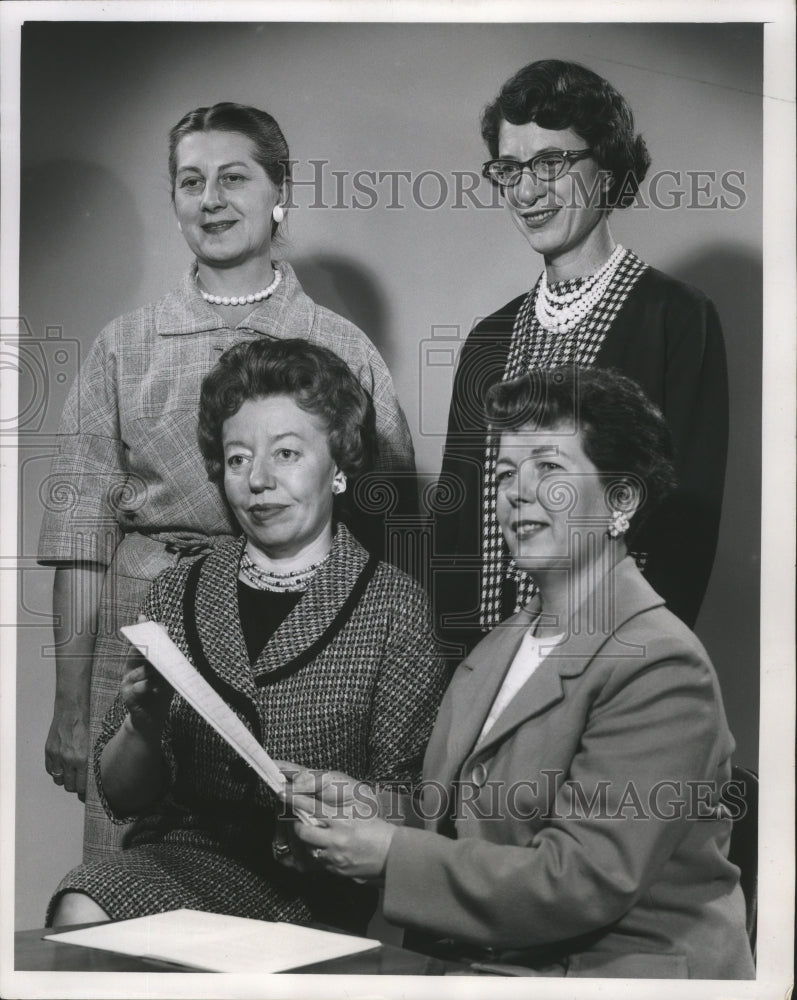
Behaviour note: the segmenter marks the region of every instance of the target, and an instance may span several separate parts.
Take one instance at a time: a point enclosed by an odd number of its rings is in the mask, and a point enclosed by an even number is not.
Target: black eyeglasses
[[[515,186],[520,180],[524,170],[528,168],[536,181],[541,182],[553,181],[569,171],[572,164],[593,155],[591,149],[581,150],[550,150],[539,154],[524,162],[511,159],[500,158],[488,161],[483,164],[482,175],[502,187]]]

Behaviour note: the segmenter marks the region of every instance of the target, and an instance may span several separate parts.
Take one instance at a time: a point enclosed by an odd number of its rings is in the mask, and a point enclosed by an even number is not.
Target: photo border
[[[23,20],[85,21],[669,22],[764,21],[764,341],[763,342],[762,562],[761,562],[761,842],[759,893],[767,905],[758,909],[758,977],[754,983],[656,982],[636,979],[621,991],[598,980],[535,980],[535,996],[603,997],[608,987],[613,995],[664,1000],[669,997],[772,997],[785,995],[792,976],[793,925],[794,926],[794,530],[795,486],[794,10],[788,2],[565,3],[555,5],[555,21],[547,4],[468,2],[10,2],[0,5],[0,28],[2,28],[2,244],[0,246],[0,318],[19,316],[19,112],[20,31]],[[430,993],[429,982],[405,977],[281,976],[267,983],[262,976],[125,974],[123,990],[117,974],[94,973],[87,989],[84,974],[7,972],[13,968],[15,673],[15,628],[0,629],[1,695],[0,785],[2,786],[2,838],[0,839],[0,995],[22,997],[195,997],[420,996]],[[1,486],[0,569],[13,566],[16,557],[17,482],[15,461],[3,459]],[[432,988],[439,997],[528,996],[528,980],[434,979]],[[7,420],[16,407],[15,373],[4,369],[1,373],[0,416]],[[0,622],[13,623],[16,616],[16,592],[2,575]],[[5,344],[15,338],[6,318],[1,331]]]

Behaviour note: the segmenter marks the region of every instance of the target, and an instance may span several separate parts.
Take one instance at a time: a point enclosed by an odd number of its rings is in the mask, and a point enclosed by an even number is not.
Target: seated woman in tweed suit
[[[141,609],[145,618],[162,622],[177,645],[237,713],[271,754],[313,768],[344,770],[369,783],[416,780],[444,685],[444,671],[430,635],[425,595],[410,576],[368,554],[335,517],[335,500],[347,489],[347,479],[365,469],[374,447],[372,403],[346,364],[328,349],[300,340],[263,340],[233,346],[204,380],[200,399],[199,442],[210,479],[220,484],[243,533],[192,564],[180,564],[157,577]],[[125,918],[185,907],[263,919],[325,922],[363,931],[375,903],[374,890],[319,870],[306,874],[278,865],[277,804],[272,794],[222,740],[159,676],[150,664],[130,653],[119,696],[107,715],[94,751],[100,790],[108,815],[117,822],[135,820],[123,850],[111,859],[76,867],[60,883],[49,907],[48,924]]]

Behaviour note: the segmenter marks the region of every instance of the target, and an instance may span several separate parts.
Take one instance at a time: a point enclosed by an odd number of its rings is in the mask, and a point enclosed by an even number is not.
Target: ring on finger
[[[290,843],[279,843],[275,841],[272,845],[272,853],[275,858],[280,858],[291,854],[292,849]]]

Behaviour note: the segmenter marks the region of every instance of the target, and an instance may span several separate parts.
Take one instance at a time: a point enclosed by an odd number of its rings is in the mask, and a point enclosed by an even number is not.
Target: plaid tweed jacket
[[[267,336],[279,339],[300,337],[331,349],[347,363],[374,400],[379,448],[375,472],[414,473],[414,452],[409,430],[385,363],[369,339],[349,321],[313,302],[303,291],[291,266],[279,261],[283,279],[271,298],[258,306],[234,329],[228,328],[197,291],[194,264],[180,287],[160,300],[114,320],[97,338],[68,397],[60,428],[59,451],[43,491],[45,510],[37,554],[41,562],[94,562],[107,566],[124,532],[182,531],[208,536],[238,533],[216,485],[208,483],[195,437],[200,383],[224,350],[239,342]]]
[[[411,578],[389,564],[379,562],[354,608],[350,598],[369,560],[368,555],[343,525],[338,525],[331,557],[321,568],[302,597],[251,666],[238,615],[237,574],[244,538],[217,545],[200,566],[194,599],[185,601],[192,564],[185,561],[157,577],[141,610],[148,618],[162,622],[175,642],[244,721],[273,758],[293,761],[311,768],[342,771],[371,782],[418,782],[426,745],[445,686],[444,667],[431,638],[427,602],[423,591]],[[225,855],[262,875],[273,876],[284,894],[302,897],[309,884],[304,876],[278,868],[270,856],[276,803],[272,793],[223,740],[176,694],[172,702],[162,745],[171,778],[168,793],[158,806],[136,820],[125,846],[168,843],[175,851],[201,849],[219,857],[218,876],[223,877]],[[106,717],[94,751],[97,775],[103,747],[124,721],[125,707],[118,696]],[[120,823],[134,818],[115,816],[105,802],[110,817]]]

